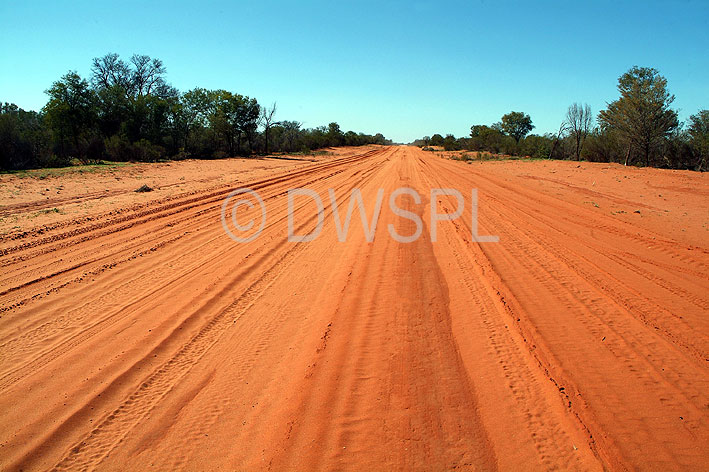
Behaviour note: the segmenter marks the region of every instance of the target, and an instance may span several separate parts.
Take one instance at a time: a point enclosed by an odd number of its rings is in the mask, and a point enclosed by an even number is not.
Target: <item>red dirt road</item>
[[[128,194],[120,209],[89,210],[86,217],[6,235],[0,241],[0,469],[5,470],[570,470],[699,470],[709,465],[709,180],[706,175],[583,163],[521,162],[461,163],[410,147],[378,147],[346,152],[321,161],[274,168],[227,183],[164,196],[154,192],[149,203],[131,206],[126,199],[148,197]],[[222,202],[232,189],[248,186],[258,191],[267,206],[268,222],[261,236],[249,243],[237,243],[226,237],[219,218]],[[315,190],[325,203],[325,223],[318,239],[300,244],[287,242],[287,190],[298,186]],[[333,189],[343,218],[352,188],[360,188],[370,218],[380,188],[385,194],[374,240],[367,243],[356,208],[346,241],[339,243],[327,190]],[[455,188],[465,195],[466,210],[458,220],[438,222],[436,243],[430,240],[430,188]],[[404,236],[415,232],[416,224],[391,212],[388,196],[400,186],[416,189],[422,201],[400,196],[397,205],[423,217],[422,237],[406,245],[389,236],[388,225]],[[315,204],[297,198],[293,220],[299,234],[316,227]],[[479,234],[500,236],[500,243],[475,243],[471,237],[470,189],[479,191]],[[443,196],[434,203],[439,213],[453,213],[456,200]],[[259,217],[254,207],[239,218]]]

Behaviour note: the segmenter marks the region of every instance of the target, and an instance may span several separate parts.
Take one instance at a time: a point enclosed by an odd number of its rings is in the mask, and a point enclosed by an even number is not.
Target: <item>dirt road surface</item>
[[[25,218],[10,224],[0,242],[0,464],[2,470],[566,470],[699,470],[709,465],[709,181],[706,175],[586,163],[554,162],[462,163],[409,147],[374,147],[350,150],[315,162],[286,162],[240,173],[225,161],[221,179],[198,186],[189,178],[179,190],[134,194],[132,184],[95,195],[96,206],[87,208],[80,191],[51,202],[2,199],[5,217],[58,208],[32,229]],[[223,200],[234,188],[247,186],[259,192],[267,209],[268,221],[261,235],[250,243],[235,243],[224,233],[220,218]],[[287,190],[298,187],[311,188],[323,198],[325,220],[319,237],[308,243],[288,243]],[[384,198],[374,240],[368,243],[356,208],[345,242],[339,242],[327,189],[333,189],[342,219],[353,188],[360,188],[370,219],[380,188]],[[455,188],[465,195],[465,210],[458,220],[437,222],[437,242],[431,242],[430,188]],[[388,203],[393,190],[413,187],[422,198],[397,197],[398,206],[422,217],[422,236],[409,244],[395,241],[388,229],[410,236],[417,228],[414,221],[393,214]],[[307,198],[295,199],[293,219],[296,233],[306,234],[318,224],[315,204]],[[478,234],[499,236],[499,243],[477,243],[472,238],[471,188],[479,193]],[[443,195],[433,202],[436,213],[454,213],[456,199]],[[258,206],[239,212],[240,219],[260,218]]]

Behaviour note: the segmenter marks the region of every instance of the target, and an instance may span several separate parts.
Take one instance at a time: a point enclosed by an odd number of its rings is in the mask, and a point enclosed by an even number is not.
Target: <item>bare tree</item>
[[[556,148],[558,144],[561,139],[561,136],[567,131],[568,127],[566,121],[563,121],[560,125],[558,132],[554,141],[551,148],[549,155],[549,159],[553,158],[553,155]]]
[[[275,101],[270,108],[262,107],[261,110],[260,119],[261,123],[264,127],[265,149],[265,154],[268,154],[269,142],[269,132],[272,127],[277,125],[280,123],[273,120],[276,112],[277,107]]]
[[[133,85],[135,95],[140,96],[149,95],[161,88],[165,85],[164,76],[166,70],[161,60],[156,58],[152,59],[146,55],[136,55],[131,56],[131,62],[135,68],[133,72]]]
[[[569,131],[575,142],[575,151],[576,161],[580,160],[580,156],[585,140],[592,128],[593,124],[593,115],[592,117],[590,106],[586,104],[582,105],[574,102],[568,109],[565,121]]]
[[[133,55],[128,63],[122,61],[116,53],[110,53],[102,57],[93,59],[92,68],[92,84],[98,89],[110,88],[118,85],[123,88],[127,96],[134,97],[152,95],[175,98],[179,94],[176,89],[165,82],[164,77],[166,70],[161,60],[156,58],[152,59],[146,55]]]
[[[100,58],[94,58],[91,69],[92,73],[92,82],[95,87],[100,88],[109,88],[115,86],[122,86],[127,92],[130,88],[131,78],[131,72],[129,67],[124,61],[120,59],[118,54],[114,53],[110,53]]]

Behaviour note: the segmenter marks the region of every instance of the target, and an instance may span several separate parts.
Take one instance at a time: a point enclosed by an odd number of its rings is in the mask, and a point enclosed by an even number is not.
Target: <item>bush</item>
[[[42,161],[40,166],[48,168],[65,167],[71,165],[71,157],[65,157],[52,154]]]
[[[114,135],[110,138],[106,139],[104,143],[107,156],[109,160],[124,162],[134,159],[132,147],[129,141],[123,136]]]
[[[123,162],[132,161],[155,162],[165,157],[166,151],[164,147],[156,145],[145,139],[143,139],[131,144],[125,136],[114,135],[110,138],[106,139],[103,144],[105,150],[104,153],[109,160]]]
[[[176,154],[171,158],[174,160],[183,160],[187,159],[191,157],[190,154],[183,149],[180,149],[177,154]]]
[[[133,144],[135,159],[139,161],[148,162],[155,162],[164,157],[165,155],[165,149],[161,146],[152,144],[151,142],[145,139],[142,139]]]
[[[105,146],[104,141],[98,138],[93,138],[89,143],[87,147],[85,157],[82,161],[82,163],[87,164],[92,163],[96,163],[105,157]]]

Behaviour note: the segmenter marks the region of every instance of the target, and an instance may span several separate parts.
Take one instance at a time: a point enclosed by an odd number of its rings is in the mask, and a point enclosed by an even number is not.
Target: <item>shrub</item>
[[[89,143],[87,147],[85,157],[81,162],[85,164],[94,163],[100,162],[105,156],[105,146],[104,141],[99,138],[93,138]]]
[[[64,157],[52,154],[45,159],[41,162],[41,167],[53,168],[56,167],[66,167],[71,165],[71,157]]]
[[[182,160],[190,158],[190,154],[183,149],[180,149],[177,154],[176,154],[171,158],[174,160]]]
[[[133,144],[133,146],[135,159],[139,161],[150,162],[155,162],[164,157],[165,153],[165,149],[161,146],[152,144],[151,142],[145,139],[142,139]]]
[[[135,159],[134,158],[132,147],[129,141],[123,136],[114,135],[104,141],[105,150],[109,160],[124,162]]]

